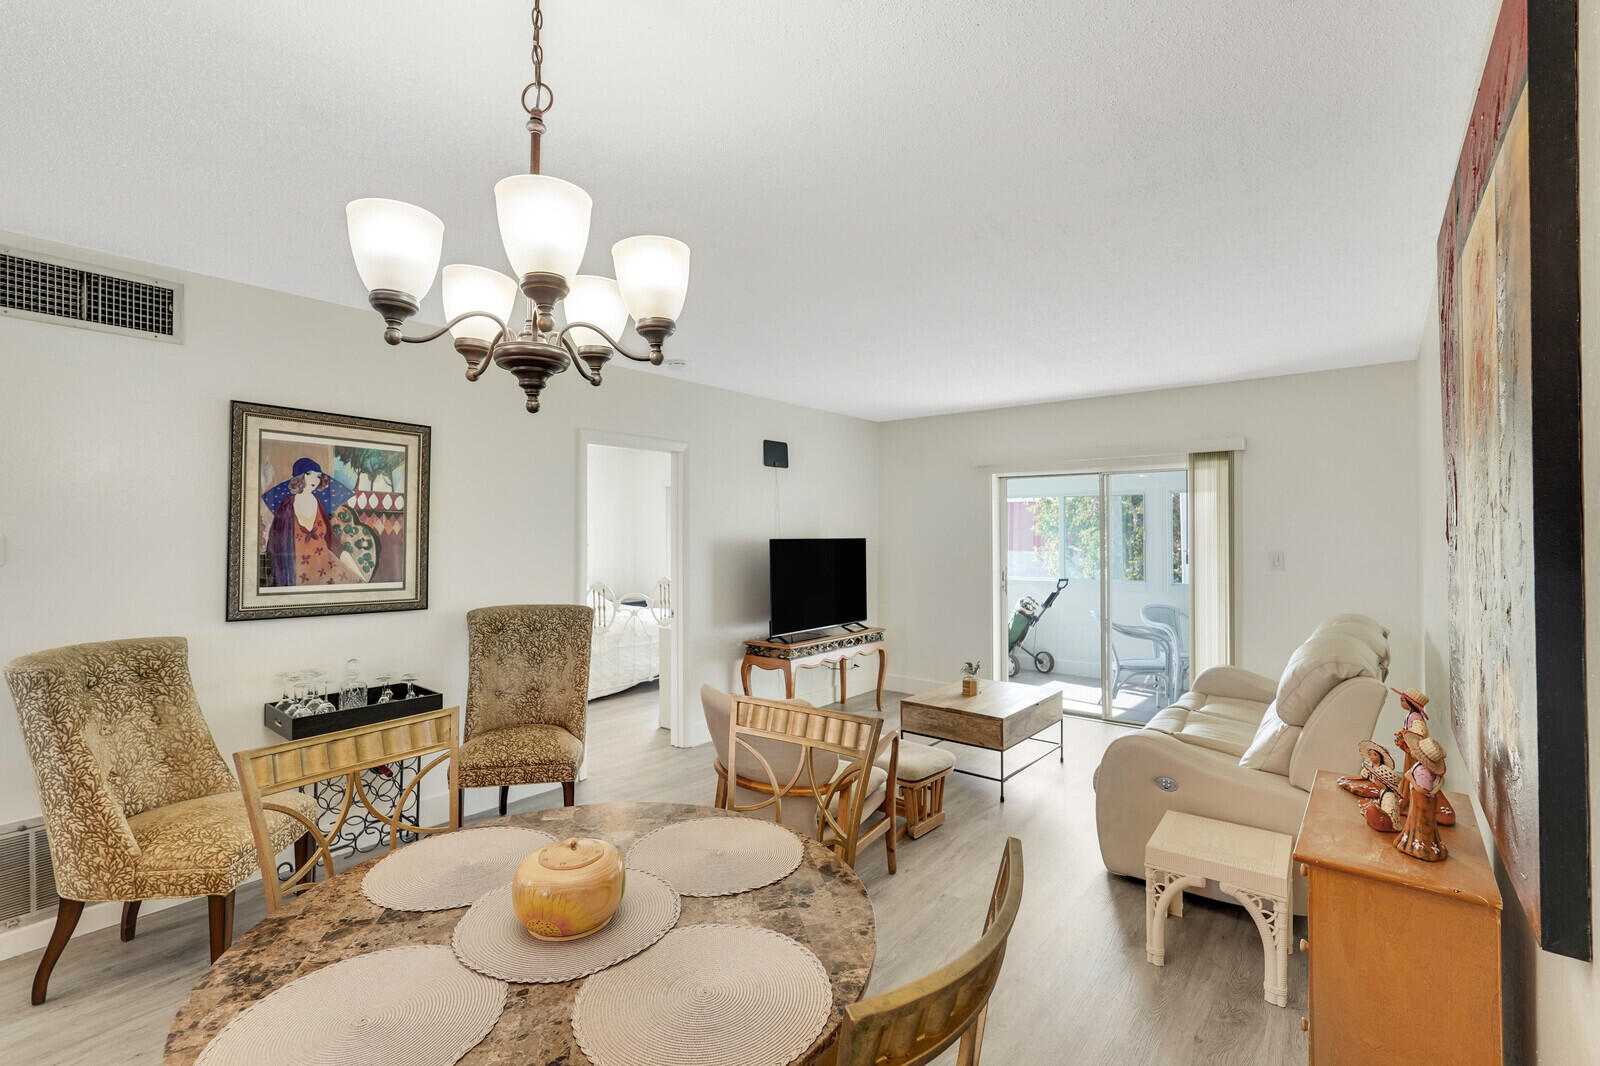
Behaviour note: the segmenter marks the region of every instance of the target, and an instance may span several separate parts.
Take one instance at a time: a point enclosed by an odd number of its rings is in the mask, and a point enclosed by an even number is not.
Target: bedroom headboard
[[[592,625],[595,631],[603,631],[609,628],[616,612],[616,601],[609,587],[602,582],[595,582],[590,584],[587,590],[587,602],[592,610]]]

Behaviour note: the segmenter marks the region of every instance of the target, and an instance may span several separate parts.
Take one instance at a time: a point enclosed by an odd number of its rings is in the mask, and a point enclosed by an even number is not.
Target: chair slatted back
[[[234,758],[266,890],[269,914],[275,912],[287,898],[311,886],[310,875],[320,860],[329,876],[333,871],[330,841],[337,839],[357,799],[371,816],[388,825],[391,851],[397,847],[402,832],[425,834],[445,832],[460,826],[457,786],[457,708],[453,707],[236,753]],[[296,810],[270,801],[271,796],[312,784],[343,777],[345,797],[336,822],[326,833]],[[449,822],[444,826],[430,827],[404,822],[404,810],[425,774],[448,759]],[[280,881],[266,825],[267,810],[286,815],[304,824],[316,844],[312,854],[303,860],[297,853],[295,868],[289,877]],[[432,754],[396,800],[393,814],[377,809],[361,781],[362,771]]]
[[[729,782],[739,782],[740,750],[752,757],[746,760],[746,774],[755,781],[767,781],[771,787],[758,789],[767,797],[752,804],[740,804],[736,789],[730,787],[721,795],[723,808],[747,813],[772,806],[775,820],[782,822],[781,802],[786,795],[818,806],[818,840],[839,846],[846,862],[854,863],[871,769],[879,743],[883,720],[814,706],[805,703],[734,695],[730,712],[727,774]],[[768,759],[749,741],[759,739],[791,743],[804,750],[788,782],[780,782]],[[831,752],[847,761],[845,769],[830,779],[817,775],[814,756],[817,751]],[[760,767],[760,773],[750,773],[750,762]]]
[[[918,1066],[931,1062],[959,1038],[958,1066],[971,1066],[978,1061],[989,1002],[1000,972],[1008,939],[1021,903],[1023,876],[1021,841],[1013,837],[1006,842],[981,938],[972,948],[938,970],[889,992],[847,1006],[836,1048],[838,1066]]]

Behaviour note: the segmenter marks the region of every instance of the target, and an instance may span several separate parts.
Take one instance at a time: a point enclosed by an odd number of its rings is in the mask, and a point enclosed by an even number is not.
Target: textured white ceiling
[[[610,243],[635,231],[679,235],[695,252],[689,300],[669,353],[688,359],[691,379],[876,420],[1412,358],[1434,274],[1434,240],[1494,9],[1493,0],[1272,0],[910,3],[886,0],[546,0],[546,77],[556,91],[543,169],[581,184],[596,200],[586,271],[610,273]],[[366,306],[344,239],[343,204],[354,196],[392,196],[425,205],[446,220],[445,260],[504,268],[490,192],[495,179],[527,167],[517,94],[528,78],[528,9],[514,0],[125,1],[76,4],[0,0],[0,228],[354,306]],[[439,321],[436,285],[424,316]]]

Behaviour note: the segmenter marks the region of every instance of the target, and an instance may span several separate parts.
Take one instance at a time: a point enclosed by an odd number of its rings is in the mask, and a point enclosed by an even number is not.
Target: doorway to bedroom
[[[681,686],[682,668],[682,505],[684,446],[673,442],[584,431],[580,435],[580,554],[578,571],[584,601],[594,610],[589,687],[592,714],[622,713],[639,730],[669,729],[674,745],[684,741]]]

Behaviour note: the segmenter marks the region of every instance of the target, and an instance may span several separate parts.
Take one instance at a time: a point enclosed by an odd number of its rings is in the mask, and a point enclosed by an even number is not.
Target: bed
[[[593,699],[617,693],[660,676],[661,628],[671,619],[670,584],[664,579],[658,583],[654,597],[635,594],[616,597],[604,583],[591,584],[587,600],[594,612],[588,697]]]

